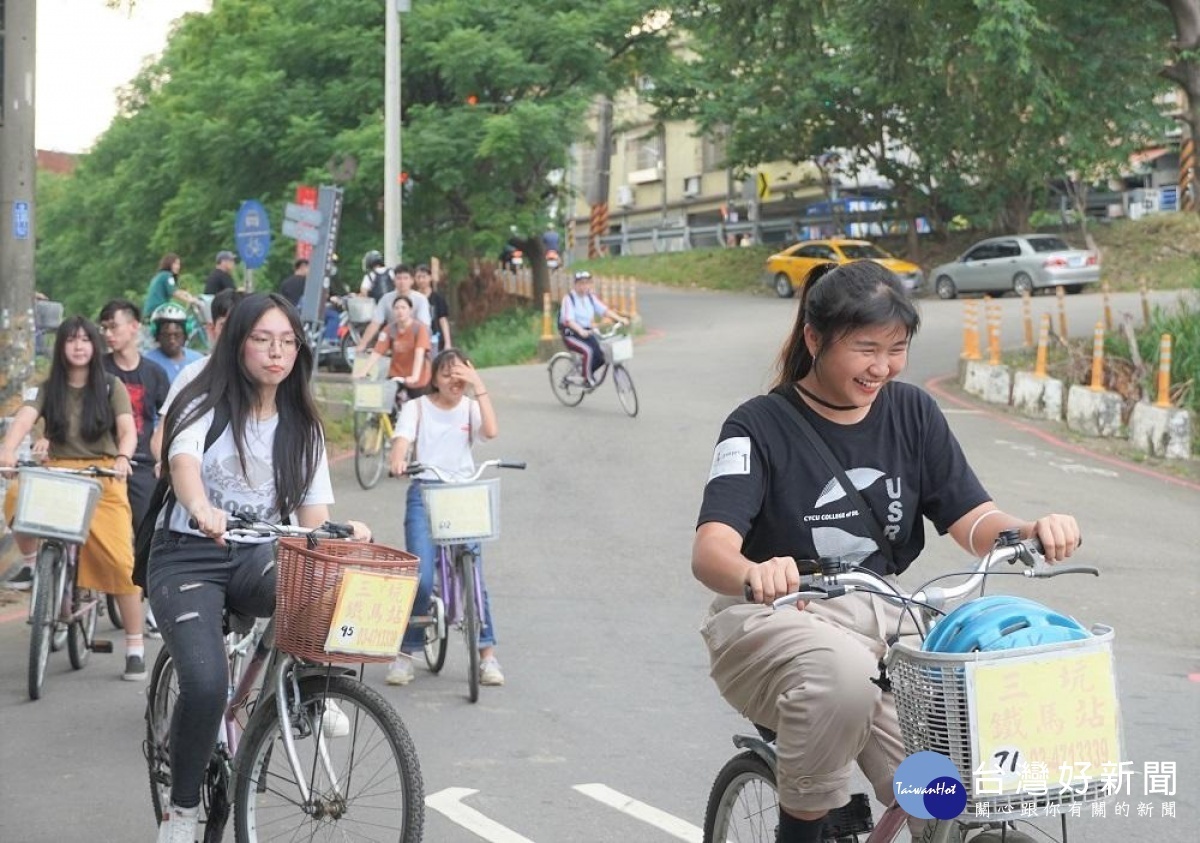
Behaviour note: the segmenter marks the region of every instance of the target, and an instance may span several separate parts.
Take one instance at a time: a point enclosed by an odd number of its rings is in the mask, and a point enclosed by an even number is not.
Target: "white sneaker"
[[[386,685],[401,686],[409,684],[415,677],[412,657],[406,654],[400,654],[392,663],[385,678]]]
[[[495,657],[489,657],[482,660],[480,664],[480,684],[484,686],[502,686],[505,680],[498,661]]]
[[[199,813],[199,806],[187,809],[172,805],[164,815],[163,821],[160,825],[157,843],[194,843]]]
[[[324,710],[321,716],[321,728],[325,738],[339,738],[348,735],[350,731],[350,719],[334,700],[327,699],[324,704]]]

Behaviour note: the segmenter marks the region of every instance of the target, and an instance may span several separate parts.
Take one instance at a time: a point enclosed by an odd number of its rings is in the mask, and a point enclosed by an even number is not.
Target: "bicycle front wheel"
[[[468,650],[468,673],[469,699],[472,703],[477,702],[479,696],[480,668],[479,642],[480,632],[480,607],[477,601],[476,559],[474,553],[468,550],[462,550],[458,558],[459,569],[458,578],[462,594],[463,626],[464,639]]]
[[[631,417],[636,417],[638,412],[638,400],[631,376],[626,368],[621,364],[615,364],[613,372],[614,384],[621,404],[627,414]]]
[[[61,588],[61,575],[64,564],[61,547],[44,544],[39,552],[36,563],[31,615],[30,646],[27,683],[30,699],[37,700],[41,695],[56,622],[59,593],[55,593],[56,586]]]
[[[386,454],[384,433],[379,413],[355,413],[354,418],[355,440],[355,470],[357,479],[362,488],[368,490],[374,487],[382,476]]]
[[[577,406],[582,400],[586,393],[582,379],[582,371],[579,367],[575,356],[565,352],[560,352],[552,357],[548,365],[548,370],[551,388],[558,400],[566,406]]]
[[[288,760],[273,699],[264,699],[250,722],[238,754],[235,781],[235,818],[237,843],[261,843],[270,840],[396,841],[414,843],[422,838],[424,811],[423,784],[415,747],[398,713],[375,691],[349,676],[310,676],[300,680],[298,713],[289,724],[299,762],[296,770],[305,780],[311,796],[303,801],[296,774]]]
[[[99,612],[99,595],[89,591],[78,593],[76,601],[90,603],[90,607],[70,623],[68,637],[68,653],[72,667],[76,670],[83,669],[88,662],[96,630]]]
[[[439,549],[439,556],[436,563],[434,585],[430,601],[430,618],[432,622],[424,630],[424,654],[429,669],[435,674],[439,673],[444,666],[448,647],[448,631],[446,615],[446,605],[443,595],[447,594],[447,584],[443,582],[442,572],[443,562],[441,555],[445,549]]]
[[[752,751],[746,751],[732,758],[721,770],[711,789],[705,815],[703,843],[723,843],[732,840],[754,843],[775,843],[778,820],[778,802],[774,774],[764,760]]]
[[[151,800],[157,823],[161,824],[165,809],[169,805],[171,780],[170,773],[169,736],[171,719],[179,694],[177,677],[172,659],[166,647],[160,650],[153,668],[147,693],[145,754],[148,766]]]

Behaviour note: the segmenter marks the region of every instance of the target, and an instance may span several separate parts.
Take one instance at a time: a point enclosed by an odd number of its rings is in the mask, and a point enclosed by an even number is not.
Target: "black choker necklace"
[[[827,401],[805,388],[798,381],[794,385],[797,391],[806,397],[826,408],[836,411],[847,411],[861,409],[855,405],[837,405]]]

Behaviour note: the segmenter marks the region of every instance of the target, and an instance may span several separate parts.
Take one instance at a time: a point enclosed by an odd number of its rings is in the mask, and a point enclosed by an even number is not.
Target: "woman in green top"
[[[186,291],[178,288],[178,277],[182,262],[176,253],[166,253],[160,262],[158,271],[153,277],[149,285],[142,312],[148,316],[154,312],[156,308],[173,299],[188,305],[194,297]]]

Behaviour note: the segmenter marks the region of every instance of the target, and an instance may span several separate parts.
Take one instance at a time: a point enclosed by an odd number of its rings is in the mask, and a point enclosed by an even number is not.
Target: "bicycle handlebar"
[[[525,470],[528,464],[524,461],[513,461],[496,458],[481,462],[471,477],[457,478],[435,466],[418,463],[409,464],[403,473],[406,476],[415,476],[426,471],[431,471],[441,482],[452,483],[461,483],[472,482],[480,478],[486,469],[493,467],[504,469]]]
[[[225,537],[307,537],[333,539],[345,539],[353,537],[354,529],[351,524],[327,521],[318,527],[310,528],[291,525],[281,525],[228,514]],[[198,530],[198,521],[192,516],[188,521],[189,528]]]
[[[83,468],[74,468],[46,465],[33,460],[20,460],[14,466],[0,467],[0,472],[7,473],[16,473],[25,468],[35,468],[65,474],[84,476],[94,476],[115,477],[119,476],[114,470],[94,465]],[[130,467],[138,465],[136,461],[129,459]]]
[[[910,593],[894,588],[878,574],[838,559],[795,560],[800,572],[800,590],[773,600],[772,608],[776,609],[803,601],[835,598],[854,592],[873,594],[898,605],[915,604],[938,609],[969,594],[978,587],[989,570],[1003,562],[1014,564],[1019,561],[1026,567],[1022,575],[1031,578],[1051,578],[1062,574],[1085,573],[1099,576],[1099,570],[1091,566],[1051,566],[1045,562],[1040,539],[1019,540],[1013,535],[1000,534],[995,547],[978,561],[974,568],[949,575],[969,577],[963,584],[948,588],[926,584]],[[748,583],[744,590],[747,600],[754,600]]]

